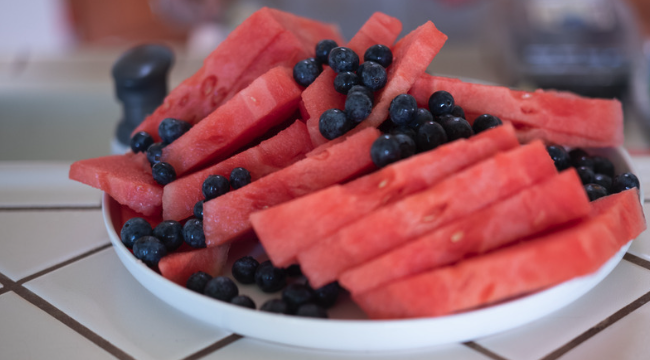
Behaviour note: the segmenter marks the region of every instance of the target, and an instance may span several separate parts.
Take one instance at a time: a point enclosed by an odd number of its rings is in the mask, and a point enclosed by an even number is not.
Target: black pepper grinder
[[[174,60],[173,52],[167,47],[160,45],[148,44],[134,47],[123,54],[114,64],[112,70],[116,91],[116,96],[123,106],[123,116],[116,129],[116,135],[112,145],[114,153],[125,153],[130,147],[130,137],[132,132],[144,119],[148,115],[154,112],[156,108],[162,104],[167,92],[167,79],[169,70]]]

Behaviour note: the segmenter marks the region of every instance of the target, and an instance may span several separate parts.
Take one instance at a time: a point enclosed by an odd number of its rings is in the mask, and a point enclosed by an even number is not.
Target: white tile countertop
[[[650,230],[634,241],[628,252],[612,273],[589,293],[566,307],[530,324],[502,333],[464,343],[408,351],[373,353],[349,353],[295,348],[243,337],[186,316],[151,294],[133,278],[118,259],[104,227],[100,202],[100,192],[66,179],[70,162],[0,162],[0,226],[3,230],[0,243],[0,359],[283,359],[477,359],[647,359],[650,353],[650,345],[645,336],[650,330],[650,281]],[[633,158],[641,179],[650,179],[650,156]],[[645,194],[645,212],[650,212],[650,196]],[[40,182],[34,179],[47,179],[46,187]],[[644,182],[645,190],[650,189],[650,184]]]

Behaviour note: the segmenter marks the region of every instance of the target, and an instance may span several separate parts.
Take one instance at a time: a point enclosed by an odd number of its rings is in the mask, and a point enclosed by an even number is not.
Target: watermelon
[[[184,287],[189,277],[194,273],[200,271],[204,272],[214,277],[220,275],[228,257],[229,245],[225,245],[216,247],[197,249],[193,249],[189,251],[172,253],[162,258],[159,263],[158,266],[162,276]]]
[[[623,144],[623,115],[621,103],[617,100],[595,99],[586,98],[567,92],[538,90],[531,92],[514,90],[504,87],[470,83],[455,79],[422,74],[409,93],[414,96],[420,106],[426,106],[428,99],[433,92],[440,90],[446,90],[454,96],[455,102],[463,108],[470,123],[478,116],[487,113],[498,117],[502,120],[514,124],[521,142],[527,142],[533,139],[541,139],[548,143],[554,143],[572,147],[615,147]]]
[[[349,138],[345,141],[329,148],[318,155],[306,158],[250,184],[204,203],[204,229],[207,246],[213,246],[223,244],[251,232],[252,228],[249,217],[253,212],[282,203],[321,189],[336,183],[343,182],[375,169],[370,156],[370,148],[375,139],[381,134],[375,129],[370,129]]]
[[[179,175],[199,166],[211,159],[218,158],[224,158],[264,133],[270,128],[283,122],[296,110],[300,98],[301,90],[293,79],[292,71],[287,68],[279,67],[270,70],[255,80],[245,89],[209,115],[202,121],[169,145],[163,149],[162,161],[170,163]]]
[[[187,121],[193,124],[199,122],[228,100],[258,77],[277,66],[293,67],[298,60],[314,56],[315,43],[323,39],[333,39],[341,43],[342,39],[336,26],[311,20],[273,9],[262,8],[250,16],[230,34],[205,60],[202,68],[171,91],[161,106],[142,123],[134,132],[147,131],[159,142],[158,127],[163,118],[171,117]]]
[[[382,319],[438,316],[466,310],[494,303],[543,289],[568,280],[595,272],[625,244],[638,235],[646,228],[643,212],[636,188],[593,201],[593,215],[587,219],[493,252],[465,260],[453,265],[430,271],[389,284],[361,294],[353,295],[354,299],[371,318]]]
[[[69,178],[101,190],[108,194],[119,203],[127,206],[137,212],[147,216],[159,215],[161,211],[163,187],[153,180],[151,170],[143,165],[147,161],[144,154],[137,154],[129,153],[124,155],[113,155],[77,161],[72,164],[69,171]]]
[[[203,200],[202,185],[206,178],[211,175],[219,175],[229,178],[231,172],[234,168],[243,167],[249,171],[253,181],[285,167],[303,158],[307,152],[311,150],[311,142],[305,125],[299,121],[295,123],[279,133],[275,136],[224,161],[215,165],[188,175],[169,184],[164,187],[162,199],[163,211],[163,218],[180,221],[192,215],[194,206],[199,200]]]
[[[343,185],[335,185],[317,192],[251,215],[251,222],[256,233],[273,263],[277,266],[283,267],[295,262],[296,255],[302,250],[334,233],[346,225],[366,215],[375,209],[430,187],[448,176],[491,156],[500,151],[504,151],[517,147],[518,143],[512,126],[501,126],[484,132],[467,140],[461,139],[385,167],[378,171]],[[283,225],[291,223],[290,227]]]
[[[483,253],[514,241],[589,215],[591,207],[582,183],[575,170],[570,169],[541,183],[530,187],[502,201],[496,203],[476,212],[469,217],[462,218],[379,257],[343,273],[340,278],[341,284],[352,293],[361,293],[393,281],[458,261],[467,255]]]
[[[327,110],[332,108],[343,109],[346,97],[334,90],[333,84],[336,73],[328,67],[325,67],[323,71],[319,76],[303,93],[302,98],[303,104],[301,111],[303,118],[307,123],[314,145],[320,145],[328,141],[320,134],[319,127],[319,119],[322,113]],[[370,17],[346,46],[356,52],[359,56],[362,63],[363,61],[363,55],[368,48],[376,44],[391,46],[397,38],[402,29],[402,24],[399,20],[379,12],[376,12]]]
[[[555,166],[542,142],[535,142],[525,146],[497,155],[450,177],[431,188],[379,209],[341,229],[335,234],[321,241],[298,254],[298,260],[304,273],[314,288],[319,287],[337,279],[343,271],[370,260],[415,238],[457,219],[468,216],[486,206],[556,174]]]

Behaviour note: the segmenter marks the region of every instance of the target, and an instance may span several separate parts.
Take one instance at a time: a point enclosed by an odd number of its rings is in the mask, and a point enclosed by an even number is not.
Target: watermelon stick
[[[638,235],[646,228],[643,212],[636,188],[593,201],[592,216],[582,221],[487,254],[464,260],[454,265],[430,271],[386,285],[352,297],[371,318],[380,319],[407,318],[444,315],[487,305],[546,288],[574,278],[595,272],[625,244]]]
[[[462,218],[379,257],[343,273],[340,278],[341,284],[352,293],[362,293],[390,282],[455,262],[469,255],[480,254],[522,238],[589,215],[591,207],[582,183],[574,169],[570,169],[541,183],[532,186],[502,201],[493,204],[476,212],[470,217]]]
[[[516,193],[557,173],[555,166],[542,143],[538,141],[504,153],[500,153],[461,172],[451,176],[429,189],[412,195],[402,200],[378,209],[359,220],[341,229],[335,234],[315,244],[297,255],[301,268],[313,287],[319,287],[337,279],[343,271],[363,263],[457,219],[469,216],[482,208]]]

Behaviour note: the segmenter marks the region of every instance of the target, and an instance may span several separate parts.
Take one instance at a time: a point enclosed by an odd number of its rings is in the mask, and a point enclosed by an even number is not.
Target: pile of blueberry
[[[416,99],[408,94],[400,94],[393,99],[389,108],[389,116],[391,121],[385,121],[381,128],[386,134],[379,137],[373,144],[371,148],[371,157],[376,166],[382,167],[417,153],[431,150],[443,144],[462,138],[468,138],[473,135],[502,124],[502,120],[487,113],[476,118],[472,126],[466,119],[464,111],[460,106],[456,105],[453,97],[449,92],[440,90],[433,93],[428,100],[428,109],[417,107]]]
[[[155,181],[162,185],[168,184],[176,179],[176,173],[174,168],[168,163],[161,161],[163,148],[177,139],[185,133],[191,128],[191,124],[185,121],[171,118],[166,118],[160,124],[158,130],[159,135],[162,141],[158,143],[154,143],[153,137],[149,133],[142,131],[135,134],[131,139],[130,144],[131,149],[134,153],[145,152],[148,160],[152,167],[152,174]]]
[[[270,293],[282,291],[280,299],[271,299],[262,304],[260,310],[275,313],[311,317],[324,318],[328,317],[326,309],[334,305],[339,295],[339,285],[335,282],[314,290],[306,282],[295,282],[287,285],[287,277],[297,278],[302,276],[298,265],[293,265],[286,269],[274,267],[270,261],[260,263],[252,257],[246,256],[237,260],[232,266],[232,275],[240,284],[256,284],[263,292]],[[224,276],[213,277],[203,272],[198,272],[191,275],[186,284],[188,289],[201,293],[216,299],[252,309],[256,309],[256,305],[250,297],[245,295],[240,295],[238,287],[232,279]]]
[[[562,171],[571,167],[575,168],[584,186],[590,201],[612,194],[636,187],[639,188],[639,179],[633,174],[628,172],[616,175],[615,168],[612,162],[607,158],[600,156],[591,156],[582,149],[577,148],[567,152],[563,146],[551,145],[546,149],[553,160],[558,171]]]
[[[223,176],[219,175],[209,175],[204,181],[202,185],[202,193],[204,197],[204,200],[199,200],[195,205],[193,209],[193,213],[196,218],[203,221],[203,206],[204,202],[228,193],[231,187],[235,190],[247,185],[251,182],[251,175],[249,171],[241,167],[237,167],[232,170],[230,174],[230,181]]]

